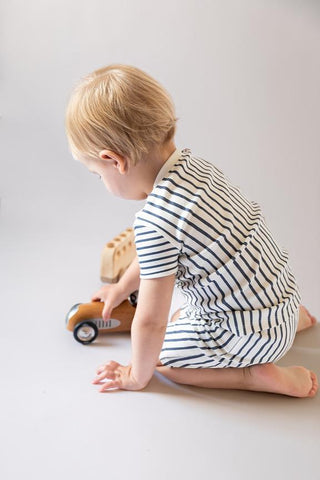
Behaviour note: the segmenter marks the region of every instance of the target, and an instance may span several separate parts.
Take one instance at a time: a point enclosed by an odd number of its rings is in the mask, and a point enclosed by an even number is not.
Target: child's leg
[[[212,369],[173,368],[159,365],[156,370],[169,379],[178,383],[207,388],[232,389],[258,391],[282,394],[295,397],[312,397],[316,394],[318,387],[318,383],[316,375],[303,367],[280,367],[274,364],[269,363],[243,368],[230,368]]]
[[[172,316],[169,321],[171,322],[169,323],[173,323],[174,322],[179,318],[180,314],[180,309],[178,309]]]
[[[299,319],[298,323],[297,332],[308,328],[316,324],[317,323],[317,319],[309,313],[309,311],[303,305],[299,305]]]
[[[296,397],[312,397],[316,394],[318,387],[318,381],[315,373],[308,370],[303,367],[294,366],[292,367],[280,367],[274,364],[264,364],[243,368],[231,368],[211,369],[174,368],[163,366],[160,361],[156,369],[166,377],[177,383],[185,384],[207,388],[234,389],[247,390],[283,394]],[[311,315],[305,307],[301,305],[299,308],[299,319],[297,331],[301,331],[314,325],[317,321],[315,317]],[[180,310],[177,310],[169,321],[174,323],[179,317]]]

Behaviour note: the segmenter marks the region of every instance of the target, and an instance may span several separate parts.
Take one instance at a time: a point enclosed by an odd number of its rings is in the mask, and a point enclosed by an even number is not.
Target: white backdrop
[[[92,70],[113,62],[133,64],[145,70],[163,83],[174,99],[179,119],[176,145],[191,148],[194,152],[212,161],[234,181],[248,197],[262,205],[266,219],[280,244],[288,249],[305,304],[316,312],[320,312],[319,281],[319,202],[320,12],[319,3],[314,1],[234,0],[163,0],[159,2],[147,0],[124,1],[94,0],[4,0],[1,5],[1,193],[2,226],[13,236],[27,233],[30,237],[60,231],[61,244],[71,237],[83,243],[83,250],[90,244],[93,269],[97,269],[101,247],[105,242],[131,223],[138,204],[113,198],[104,190],[102,185],[71,159],[64,132],[64,112],[68,97],[76,81]]]
[[[108,475],[111,480],[166,480],[208,477],[208,465],[213,465],[216,478],[249,480],[277,478],[318,478],[319,397],[305,400],[260,393],[196,388],[173,384],[156,373],[145,391],[99,394],[91,383],[96,367],[111,358],[126,365],[130,360],[130,334],[101,335],[90,347],[81,346],[65,328],[65,315],[73,304],[87,301],[99,285],[100,254],[105,242],[131,224],[139,204],[110,197],[96,177],[90,174],[70,156],[64,132],[64,112],[69,95],[78,78],[108,63],[121,62],[136,65],[160,80],[173,96],[179,119],[176,145],[186,147],[216,163],[250,199],[261,204],[270,227],[279,243],[288,249],[305,304],[319,318],[319,216],[320,2],[291,0],[133,0],[1,0],[0,9],[1,100],[0,105],[1,160],[0,165],[1,228],[0,241],[0,373],[1,377],[0,442],[0,476],[6,480],[54,480],[67,478],[81,480]],[[303,365],[319,374],[320,324],[300,334],[281,365]],[[266,463],[266,451],[273,460]]]

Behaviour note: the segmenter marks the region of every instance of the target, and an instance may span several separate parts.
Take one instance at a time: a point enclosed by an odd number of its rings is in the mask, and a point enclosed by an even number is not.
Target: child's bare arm
[[[118,283],[107,285],[104,286],[93,295],[91,299],[93,301],[103,301],[105,304],[102,314],[103,320],[109,320],[112,310],[128,297],[130,294],[139,289],[140,279],[140,270],[137,256],[134,259]]]
[[[126,297],[129,296],[133,292],[139,289],[140,283],[140,269],[137,254],[132,262],[118,283],[120,288],[126,293]]]
[[[142,387],[147,385],[152,376],[159,359],[167,325],[175,279],[175,275],[159,278],[160,279],[142,280],[139,293],[139,301],[131,330],[132,346],[132,375]]]
[[[171,302],[175,279],[175,275],[159,278],[160,279],[141,280],[139,294],[139,300],[131,331],[132,347],[132,361],[130,366],[123,366],[116,362],[112,361],[98,368],[96,377],[93,382],[98,384],[107,379],[111,382],[104,383],[100,390],[103,392],[113,388],[117,388],[129,390],[138,390],[144,388],[150,380],[157,365],[165,334]]]

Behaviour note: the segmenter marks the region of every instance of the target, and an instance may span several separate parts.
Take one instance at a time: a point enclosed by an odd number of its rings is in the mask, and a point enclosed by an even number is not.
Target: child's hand
[[[97,375],[92,384],[102,384],[102,387],[100,388],[100,392],[105,392],[111,389],[135,390],[139,390],[143,389],[146,385],[139,384],[133,376],[131,369],[131,365],[123,366],[118,363],[114,361],[111,361],[101,366],[97,370]],[[102,382],[106,379],[111,381],[106,382]]]
[[[112,310],[125,300],[127,296],[121,289],[118,284],[105,285],[92,296],[91,301],[101,301],[105,303],[102,314],[103,320],[107,321],[110,318]]]

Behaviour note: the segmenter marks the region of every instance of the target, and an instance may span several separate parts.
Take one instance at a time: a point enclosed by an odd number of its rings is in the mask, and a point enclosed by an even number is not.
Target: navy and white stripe
[[[247,335],[239,336],[223,328],[216,322],[203,320],[191,321],[183,311],[176,322],[168,324],[165,338],[160,356],[160,360],[163,365],[182,368],[226,368],[231,367],[242,368],[262,363],[276,362],[289,350],[294,340],[298,318],[298,311],[288,321],[269,329]]]
[[[139,258],[139,262],[141,274],[141,278],[155,278],[172,274],[177,272],[178,264],[179,251],[154,230],[147,226],[135,224],[135,243]]]
[[[291,344],[293,327],[301,297],[288,261],[288,253],[276,243],[267,225],[257,202],[250,202],[215,165],[191,154],[190,150],[176,150],[159,173],[153,190],[150,194],[143,209],[137,213],[134,226],[137,250],[142,278],[155,278],[172,274],[176,275],[178,285],[184,294],[186,303],[179,321],[189,321],[191,325],[204,325],[213,329],[210,340],[199,339],[192,343],[192,347],[203,345],[200,350],[216,357],[221,355],[219,366],[240,366],[253,356],[259,361],[268,361],[286,348],[281,343]],[[178,350],[183,365],[195,366],[204,365],[188,350],[196,350],[188,347],[185,351],[181,344]],[[220,342],[215,337],[225,331],[222,341],[225,345],[222,351]],[[248,345],[241,344],[241,355],[237,350],[240,340]],[[173,326],[168,325],[168,335]]]

